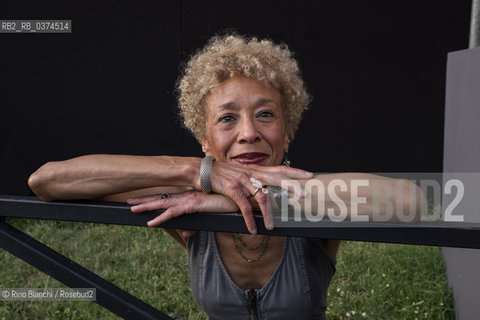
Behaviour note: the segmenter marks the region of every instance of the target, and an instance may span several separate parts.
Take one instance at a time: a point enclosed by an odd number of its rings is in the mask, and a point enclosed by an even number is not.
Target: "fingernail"
[[[310,178],[313,177],[313,173],[309,171],[302,171],[302,176],[306,178]]]
[[[270,215],[269,217],[268,226],[269,230],[273,230],[274,228],[274,220],[273,215]]]
[[[253,227],[251,233],[252,234],[257,234],[257,228],[255,227]]]

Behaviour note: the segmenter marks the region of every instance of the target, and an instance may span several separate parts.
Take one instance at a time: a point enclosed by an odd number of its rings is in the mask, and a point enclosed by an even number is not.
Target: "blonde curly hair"
[[[194,54],[185,67],[177,85],[179,107],[184,126],[191,131],[199,142],[206,136],[206,98],[212,89],[224,81],[236,76],[242,76],[262,81],[279,91],[282,99],[282,108],[288,136],[292,140],[302,116],[303,111],[307,109],[311,99],[304,85],[297,62],[292,56],[291,52],[285,44],[278,45],[269,40],[259,40],[255,38],[248,38],[235,34],[212,37],[205,47]]]

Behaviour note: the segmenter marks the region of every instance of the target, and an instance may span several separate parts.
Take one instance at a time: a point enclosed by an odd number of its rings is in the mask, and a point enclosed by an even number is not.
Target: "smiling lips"
[[[268,156],[267,154],[255,152],[250,152],[252,153],[243,153],[236,156],[232,157],[232,159],[242,164],[257,164],[261,162],[267,158]]]

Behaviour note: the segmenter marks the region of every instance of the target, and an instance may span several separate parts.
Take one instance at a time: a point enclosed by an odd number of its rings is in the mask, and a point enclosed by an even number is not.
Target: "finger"
[[[177,204],[179,200],[172,198],[167,198],[163,199],[159,199],[152,201],[133,206],[130,208],[133,213],[140,213],[148,211],[166,209]]]
[[[241,191],[237,189],[237,191],[233,190],[230,194],[227,194],[237,205],[240,209],[248,230],[249,230],[250,233],[255,234],[257,233],[257,229],[254,217],[253,216],[252,207],[247,198]]]
[[[257,227],[253,216],[252,207],[246,196],[252,196],[252,192],[251,190],[253,187],[250,181],[249,168],[245,166],[234,166],[224,167],[219,161],[212,169],[211,182],[212,180],[212,188],[215,192],[223,194],[227,196],[234,201],[241,211],[247,227],[250,233],[255,234],[257,233]]]
[[[173,206],[168,209],[160,215],[153,219],[147,222],[148,227],[155,227],[171,219],[179,216],[183,214],[184,213],[184,209],[180,206]]]
[[[279,186],[283,189],[284,189],[301,197],[305,197],[306,195],[305,189],[299,181],[292,179],[279,179],[278,181],[273,184],[268,183],[268,185],[274,185]]]
[[[297,179],[309,179],[313,178],[314,174],[311,172],[301,169],[289,167],[283,167],[284,169],[284,174],[290,178]]]
[[[260,191],[255,195],[255,199],[258,203],[263,217],[265,227],[269,230],[273,230],[274,226],[273,225],[273,214],[271,208],[272,207],[268,205],[268,199],[267,195]]]
[[[274,173],[280,173],[290,178],[299,179],[308,179],[313,177],[313,173],[302,169],[290,167],[282,166],[273,166],[271,167],[267,166],[253,165],[249,165],[249,167],[257,172]]]
[[[268,174],[262,174],[255,175],[263,186],[278,186],[284,189],[297,195],[302,198],[306,196],[305,191],[300,181],[283,176]],[[252,188],[256,189],[255,187]]]
[[[133,205],[139,204],[151,201],[157,200],[162,196],[158,195],[153,195],[155,196],[151,196],[139,197],[135,198],[127,199],[127,203]]]
[[[189,238],[196,234],[199,231],[193,230],[181,230],[182,237],[187,238]]]

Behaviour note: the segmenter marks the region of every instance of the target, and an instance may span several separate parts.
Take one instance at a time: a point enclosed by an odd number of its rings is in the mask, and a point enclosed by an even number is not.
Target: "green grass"
[[[185,252],[161,230],[137,227],[74,223],[55,221],[8,219],[11,224],[104,278],[176,319],[205,319],[203,313],[195,304],[189,286],[188,266]],[[110,319],[121,319],[95,303],[87,302],[69,301],[45,302],[0,302],[0,319]],[[56,288],[65,286],[8,253],[2,250],[0,254],[0,288],[45,287]]]
[[[176,319],[205,319],[205,315],[194,303],[189,286],[187,257],[183,250],[161,230],[148,228],[22,219],[7,219],[8,222],[54,249]],[[439,248],[415,246],[344,242],[340,248],[337,264],[337,272],[330,287],[328,301],[328,319],[453,319],[451,294],[448,289]],[[0,320],[39,319],[120,319],[113,314],[94,303],[74,301],[29,302],[0,302]],[[53,288],[65,286],[3,250],[0,253],[0,288]]]
[[[341,247],[337,261],[337,272],[329,288],[328,319],[455,319],[452,307],[451,292],[448,288],[440,248],[419,246],[366,243],[359,242],[344,242]]]

